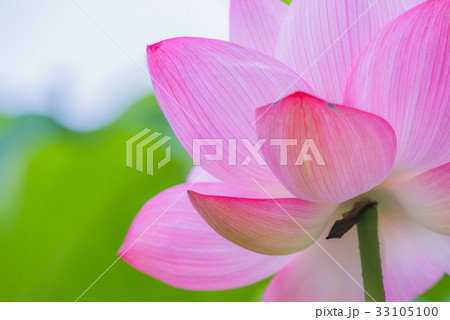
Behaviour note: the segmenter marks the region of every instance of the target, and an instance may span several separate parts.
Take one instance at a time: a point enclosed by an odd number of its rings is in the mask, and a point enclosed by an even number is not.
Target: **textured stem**
[[[378,215],[376,207],[374,206],[364,208],[360,213],[359,219],[357,226],[363,280],[365,292],[365,300],[370,301],[383,302],[386,300],[383,282],[378,236]]]

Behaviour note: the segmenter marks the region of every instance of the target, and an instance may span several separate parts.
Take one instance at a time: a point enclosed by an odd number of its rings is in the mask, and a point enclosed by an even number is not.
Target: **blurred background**
[[[193,162],[175,138],[171,140],[172,160],[152,176],[125,166],[125,141],[146,128],[174,137],[152,94],[145,53],[146,45],[168,38],[182,36],[197,36],[228,40],[228,0],[130,0],[126,1],[108,0],[85,1],[80,0],[0,1],[0,42],[2,46],[0,53],[0,249],[2,253],[0,267],[0,301],[74,301],[117,259],[116,253],[135,214],[149,198],[172,185],[183,182]],[[81,301],[259,301],[268,280],[245,288],[216,292],[195,292],[175,289],[141,273],[120,260],[82,297]],[[450,301],[450,277],[446,277],[432,289],[416,299],[420,301]]]

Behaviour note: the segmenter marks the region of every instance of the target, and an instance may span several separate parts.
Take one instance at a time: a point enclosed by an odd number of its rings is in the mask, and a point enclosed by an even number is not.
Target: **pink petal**
[[[443,248],[449,241],[443,241],[442,236],[429,231],[419,225],[409,217],[404,208],[393,193],[388,188],[377,188],[369,193],[368,197],[378,202],[378,210],[380,214],[380,242],[383,264],[384,280],[387,296],[392,301],[407,301],[424,292],[440,279],[443,275],[444,265],[450,268],[449,259],[450,247],[440,252],[445,257],[437,257],[436,248]]]
[[[135,268],[173,286],[194,290],[216,290],[229,289],[244,286],[261,280],[278,271],[291,258],[287,256],[277,257],[263,255],[249,251],[230,242],[219,235],[204,221],[191,205],[186,193],[187,188],[192,184],[184,184],[170,188],[151,199],[141,210],[132,223],[125,240],[119,252],[123,259]],[[200,183],[194,187],[210,189],[208,185]],[[221,186],[216,186],[217,192]]]
[[[370,0],[293,0],[291,4],[280,33],[280,37],[275,56],[299,73],[313,88],[318,96],[333,102],[342,103],[344,90],[347,79],[354,64],[363,50],[380,29],[393,19],[420,1],[414,0],[403,0],[399,1],[385,0],[374,1]]]
[[[450,274],[450,237],[433,232],[419,224],[412,218],[408,208],[403,206],[401,198],[397,198],[396,189],[393,193],[391,187],[378,189],[374,193],[374,200],[378,201],[378,208],[388,217],[391,222],[392,226],[396,228],[403,238],[410,242],[413,246],[425,256],[436,266],[448,274]],[[410,195],[410,198],[420,196],[417,192]],[[428,192],[426,189],[424,193]],[[402,186],[406,187],[406,184]]]
[[[417,223],[413,219],[408,219],[406,223],[404,219],[402,223],[397,225],[399,231],[403,233],[414,246],[418,250],[425,256],[435,265],[446,273],[450,275],[450,236],[438,234],[427,229]]]
[[[294,198],[275,199],[257,199],[237,197],[215,196],[188,191],[192,204],[213,229],[226,238],[239,245],[253,251],[265,254],[282,255],[299,251],[311,245],[316,238],[320,236],[335,208],[335,205],[314,203]]]
[[[388,187],[396,196],[407,212],[417,222],[435,232],[447,235],[450,235],[450,163],[446,163],[440,167],[427,171],[404,183]]]
[[[395,134],[389,124],[383,119],[368,113],[344,106],[334,105],[304,93],[298,92],[285,98],[279,103],[273,106],[264,107],[257,110],[257,118],[261,118],[256,122],[259,138],[272,139],[296,139],[297,145],[287,146],[287,161],[283,160],[279,145],[267,143],[262,147],[263,156],[275,175],[292,194],[303,199],[320,202],[340,202],[351,198],[368,191],[385,179],[390,172],[395,158],[396,146]],[[305,152],[309,155],[308,159]]]
[[[316,244],[315,244],[300,253],[274,277],[267,288],[262,301],[363,301],[364,297],[364,293],[358,285]],[[320,243],[325,250],[331,254],[334,259],[361,284],[362,284],[360,263],[356,238],[353,230],[341,239],[325,240],[322,236]]]
[[[201,166],[195,165],[188,174],[187,179],[186,177],[186,182],[190,183],[197,182],[220,182],[220,180],[215,177],[202,168]]]
[[[406,216],[401,223],[397,223],[387,216],[394,212],[385,212],[385,216],[380,217],[380,225],[383,230],[380,233],[380,240],[382,264],[386,297],[387,301],[409,301],[426,291],[441,279],[444,273],[439,267],[410,241],[416,236],[413,234],[404,235],[399,229],[403,221],[408,220]]]
[[[255,129],[253,125],[255,108],[273,102],[298,78],[297,74],[281,63],[252,49],[247,49],[233,43],[215,40],[196,38],[177,38],[164,41],[148,47],[148,60],[154,88],[160,106],[179,139],[189,153],[193,155],[193,139],[214,139],[222,141],[223,148],[223,160],[207,160],[202,156],[200,166],[221,180],[245,188],[256,188],[251,177],[257,177],[266,182],[274,190],[282,188],[267,166],[258,165],[257,161],[251,161],[247,166],[240,165],[249,154],[240,139],[249,139],[253,146],[257,142]],[[203,146],[200,154],[216,153],[216,146]],[[300,79],[290,90],[301,87],[308,91],[308,86]],[[230,140],[236,141],[236,148],[230,147]],[[237,150],[236,165],[232,164],[235,160],[233,149]]]
[[[231,0],[230,11],[230,37],[231,41],[246,47],[255,49],[267,55],[273,56],[277,42],[282,22],[289,8],[289,6],[279,0],[260,0],[256,1],[238,0]]]
[[[346,100],[348,104],[378,115],[389,121],[396,133],[398,141],[396,167],[397,171],[424,171],[448,162],[450,158],[450,128],[449,124],[450,108],[450,61],[448,54],[450,47],[450,14],[450,2],[446,0],[437,0],[424,3],[401,16],[386,27],[371,43],[353,71],[346,88]]]
[[[332,260],[318,245],[314,245],[298,254],[289,264],[274,277],[266,290],[264,297],[264,301],[364,301],[364,293],[361,287],[363,283],[362,279],[356,229],[354,228],[340,239],[334,239],[326,240],[322,237],[319,242],[322,246],[339,264]],[[387,301],[408,301],[430,288],[442,277],[443,272],[438,268],[408,241],[404,234],[400,233],[389,219],[390,212],[380,217],[379,228],[382,265]],[[337,214],[336,219],[341,218]]]

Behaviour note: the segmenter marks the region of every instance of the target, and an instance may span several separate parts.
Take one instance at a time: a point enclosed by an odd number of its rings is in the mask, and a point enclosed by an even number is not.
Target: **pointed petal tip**
[[[256,109],[256,116],[258,117],[263,115],[266,111],[267,110],[273,106],[277,105],[282,101],[298,100],[298,102],[302,102],[306,100],[309,100],[317,102],[326,102],[329,107],[334,107],[334,103],[324,100],[305,91],[297,91],[295,92],[290,94],[268,105],[262,106]],[[298,103],[299,106],[303,105],[303,103]]]
[[[167,39],[148,45],[147,46],[147,55],[154,54],[163,46],[172,43],[176,43],[180,41],[180,40],[193,39],[189,37],[174,37],[176,38],[171,38]]]
[[[191,190],[187,190],[187,195],[191,203],[194,203],[196,199],[200,196],[202,195],[196,192]]]
[[[127,240],[125,240],[117,251],[116,253],[119,258],[123,259],[123,255],[125,254],[127,250],[124,248],[126,241]]]
[[[128,257],[126,254],[129,250],[130,248],[131,250],[132,245],[130,245],[128,240],[126,237],[125,239],[116,253],[118,257],[119,258],[127,262],[128,262]]]
[[[297,91],[295,92],[290,94],[275,101],[270,104],[266,105],[256,108],[255,113],[256,119],[258,119],[264,115],[271,107],[278,105],[281,101],[285,101],[293,99],[297,99],[300,101],[305,98],[308,98],[319,99],[304,91]]]
[[[149,45],[147,45],[147,55],[149,55],[155,53],[164,42],[168,41],[169,40],[165,40]]]
[[[154,50],[153,47],[158,44],[157,42],[157,44],[147,45],[146,49],[147,55],[151,54],[153,51]]]
[[[281,99],[282,100],[298,99],[299,100],[307,99],[311,98],[316,100],[320,100],[320,99],[306,92],[302,91],[297,91]]]
[[[227,41],[218,40],[214,39],[211,39],[199,37],[173,37],[175,38],[170,38],[148,45],[147,46],[147,53],[154,52],[155,52],[163,46],[171,44],[172,45],[177,45],[181,43],[198,43],[204,41],[204,42],[208,42],[212,40],[216,42],[229,42]]]

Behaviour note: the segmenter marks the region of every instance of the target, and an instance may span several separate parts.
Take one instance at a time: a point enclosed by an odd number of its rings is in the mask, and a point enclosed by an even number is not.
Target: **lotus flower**
[[[193,290],[218,290],[242,287],[274,275],[264,294],[263,301],[364,301],[357,237],[354,228],[340,239],[324,239],[330,228],[362,196],[378,202],[380,245],[384,285],[387,301],[409,301],[432,286],[446,273],[450,273],[450,167],[449,163],[450,49],[450,0],[407,1],[313,0],[294,0],[289,6],[277,0],[251,2],[234,0],[231,4],[231,42],[199,38],[178,38],[166,40],[148,47],[148,61],[157,100],[177,136],[191,156],[193,139],[247,139],[255,145],[259,139],[312,139],[326,165],[319,165],[312,155],[301,165],[294,164],[301,146],[291,146],[287,152],[287,165],[280,164],[280,146],[265,143],[258,150],[267,165],[245,160],[245,149],[237,147],[236,164],[230,165],[229,156],[233,154],[232,146],[223,144],[223,160],[201,161],[201,167],[195,167],[184,184],[167,189],[150,200],[137,215],[119,252],[123,259],[137,269],[175,287]],[[213,153],[212,148],[205,147],[204,154]]]

